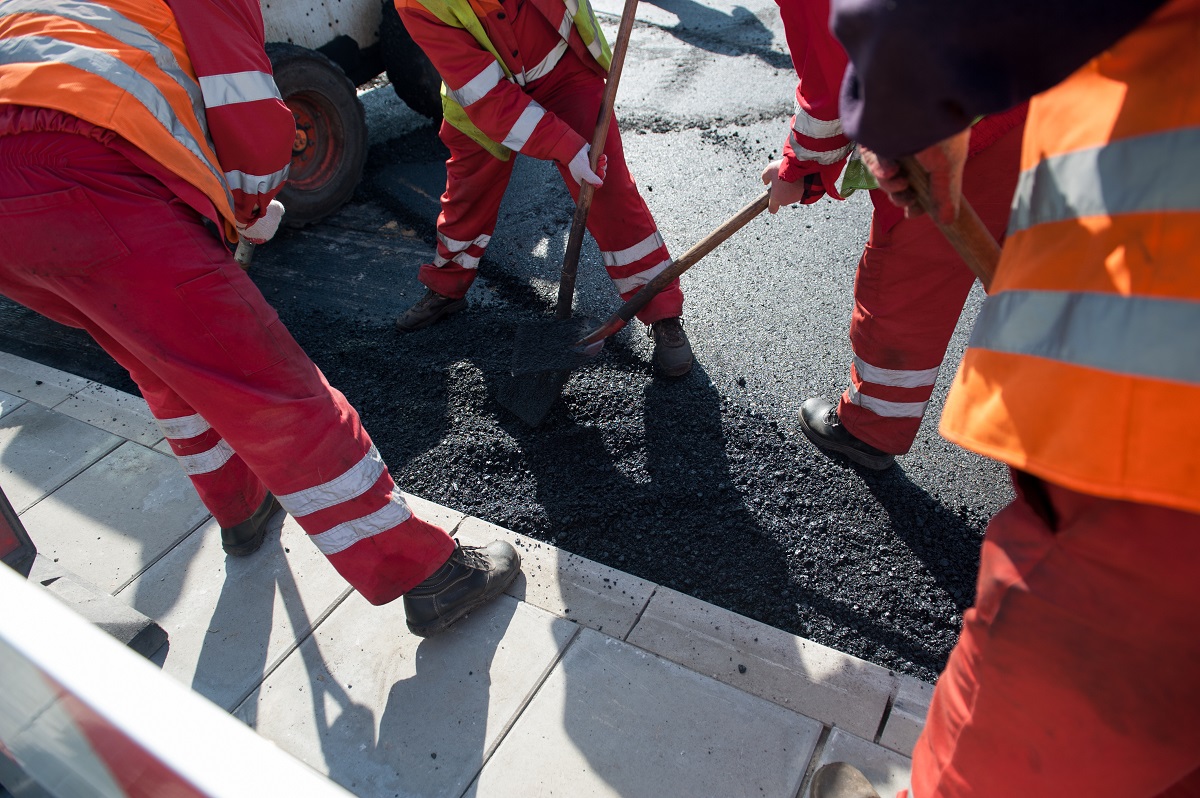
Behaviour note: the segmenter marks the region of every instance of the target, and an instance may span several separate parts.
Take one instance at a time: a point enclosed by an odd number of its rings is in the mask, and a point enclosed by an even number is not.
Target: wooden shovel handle
[[[590,167],[595,171],[604,148],[614,109],[616,93],[633,24],[638,0],[625,0],[624,8],[612,54],[597,124],[594,134],[589,155]],[[556,314],[558,319],[565,319],[571,316],[578,261],[587,218],[595,189],[590,183],[583,181],[580,186],[576,208],[562,265]]]
[[[959,212],[956,219],[947,225],[938,222],[934,213],[929,174],[913,156],[900,158],[901,169],[915,193],[920,206],[933,219],[935,224],[981,282],[985,290],[989,289],[1000,258],[1001,248],[965,197],[961,197]]]

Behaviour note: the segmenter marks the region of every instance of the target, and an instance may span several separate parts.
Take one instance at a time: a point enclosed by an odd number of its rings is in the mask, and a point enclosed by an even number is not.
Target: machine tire
[[[278,197],[286,209],[284,224],[295,229],[316,222],[336,211],[351,198],[363,172],[367,151],[367,132],[365,112],[353,84],[335,63],[319,52],[287,43],[267,43],[266,49],[280,94],[296,119],[297,130],[288,182]]]
[[[386,73],[398,97],[414,111],[431,119],[438,120],[442,118],[441,94],[440,89],[442,80],[432,63],[408,33],[392,0],[383,0],[380,40],[382,55]]]

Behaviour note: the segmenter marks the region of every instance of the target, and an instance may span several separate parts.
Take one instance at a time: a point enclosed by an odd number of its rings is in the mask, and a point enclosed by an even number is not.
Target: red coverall
[[[549,73],[523,84],[501,78],[482,96],[464,108],[473,124],[495,141],[504,141],[524,112],[545,110],[530,136],[512,149],[535,158],[555,161],[573,198],[578,196],[578,185],[565,166],[593,136],[604,87],[604,72],[588,52],[577,30],[570,29],[568,47]],[[455,127],[443,121],[439,135],[451,152],[447,165],[447,183],[437,223],[437,252],[433,263],[421,266],[419,281],[438,293],[455,299],[464,296],[477,275],[477,266],[495,229],[502,198],[516,159],[499,160]],[[607,271],[624,301],[671,263],[669,252],[625,162],[619,130],[614,119],[606,140],[607,169],[602,187],[595,192],[586,226],[599,246]],[[538,4],[562,7],[562,0],[505,0],[487,5],[473,3],[486,33],[515,76],[544,64],[563,41]],[[495,58],[466,31],[446,25],[413,0],[396,0],[405,25],[452,89],[463,87],[495,66]],[[645,324],[682,314],[683,296],[677,279],[650,301],[637,317]]]
[[[62,324],[84,329],[132,375],[199,496],[223,528],[249,519],[270,489],[347,580],[373,604],[388,602],[423,581],[447,560],[455,545],[445,531],[413,517],[352,407],[304,353],[205,219],[221,224],[215,208],[203,194],[117,134],[58,111],[6,104],[0,95],[0,292]],[[262,190],[234,192],[237,221],[249,224],[278,191],[290,154],[295,122],[278,96],[236,96],[249,82],[246,75],[270,76],[270,66],[263,49],[263,22],[257,0],[191,0],[171,4],[205,97],[209,132],[225,175],[265,176],[240,182]]]
[[[858,266],[854,290],[855,304],[850,329],[853,360],[850,385],[840,398],[837,410],[842,424],[856,437],[885,452],[900,455],[910,450],[930,399],[950,339],[975,278],[927,216],[907,221],[881,190],[870,191],[875,208],[869,238]],[[839,123],[838,94],[848,61],[844,50],[829,31],[829,0],[777,0],[793,62],[800,77],[791,132],[785,146],[780,178],[790,183],[817,172],[828,194],[840,200],[834,186],[852,146]],[[1027,107],[1023,105],[1011,111],[983,118],[972,130],[970,154],[964,177],[964,193],[994,236],[1003,238],[1018,173],[1022,125]]]

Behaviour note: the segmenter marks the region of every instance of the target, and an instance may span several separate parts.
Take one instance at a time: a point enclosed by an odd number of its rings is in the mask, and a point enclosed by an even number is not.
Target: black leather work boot
[[[810,794],[811,798],[881,798],[870,782],[859,770],[844,762],[833,762],[822,766],[815,772],[812,780]]]
[[[221,527],[222,547],[226,553],[232,556],[245,556],[251,554],[260,548],[264,541],[267,525],[273,515],[282,509],[277,499],[269,491],[258,509],[247,520],[228,528]]]
[[[406,311],[396,322],[396,328],[403,332],[413,332],[427,327],[465,308],[467,304],[466,297],[455,299],[436,293],[432,289],[428,289],[426,294]]]
[[[801,427],[806,437],[821,449],[840,453],[854,462],[874,470],[883,470],[894,464],[895,456],[874,447],[858,439],[841,424],[837,411],[837,404],[821,398],[806,399],[801,405],[800,414]]]
[[[652,361],[657,373],[667,377],[680,377],[686,375],[692,368],[694,359],[690,343],[683,329],[681,318],[673,317],[659,320],[650,324],[649,335],[654,340],[654,348]]]
[[[520,572],[520,557],[515,548],[506,542],[497,540],[485,547],[462,546],[456,539],[456,547],[446,562],[436,572],[403,596],[408,628],[415,635],[427,637],[442,631],[481,605],[502,593]]]

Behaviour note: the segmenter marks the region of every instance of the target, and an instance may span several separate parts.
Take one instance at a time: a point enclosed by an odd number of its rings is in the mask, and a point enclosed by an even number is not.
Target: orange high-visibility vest
[[[1171,0],[1141,26],[1051,90],[1032,99],[1025,135],[1020,176],[1002,259],[941,419],[941,434],[960,445],[1081,493],[1200,512],[1200,174],[1200,0]]]
[[[56,109],[117,133],[175,174],[203,191],[226,221],[226,233],[235,241],[233,200],[207,133],[203,97],[174,16],[162,0],[102,0],[85,3],[48,3],[35,0],[5,0],[0,5],[0,103]]]

